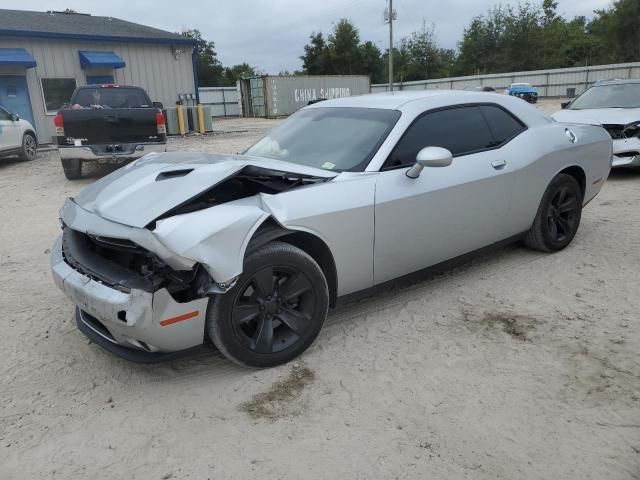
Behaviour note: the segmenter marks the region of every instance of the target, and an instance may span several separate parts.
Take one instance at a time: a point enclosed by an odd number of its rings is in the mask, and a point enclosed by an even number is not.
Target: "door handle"
[[[507,163],[506,160],[502,159],[500,160],[495,160],[491,162],[492,167],[497,170],[499,170],[505,167]]]

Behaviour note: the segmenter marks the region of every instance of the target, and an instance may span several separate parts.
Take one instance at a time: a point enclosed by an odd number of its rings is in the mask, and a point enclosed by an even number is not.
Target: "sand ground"
[[[0,438],[0,479],[222,479],[226,478],[395,479],[640,479],[640,173],[614,172],[599,196],[586,208],[579,233],[570,248],[552,256],[514,245],[490,251],[448,271],[424,276],[402,286],[343,305],[330,313],[328,324],[313,347],[294,364],[263,371],[240,369],[208,347],[182,360],[148,366],[129,363],[99,349],[75,328],[72,305],[54,285],[49,273],[49,248],[59,231],[57,212],[64,200],[109,171],[110,167],[91,167],[83,181],[69,182],[63,176],[57,152],[42,153],[31,163],[8,159],[0,161]],[[216,135],[170,140],[170,148],[234,153],[251,143],[276,122],[263,120],[218,121]],[[559,101],[543,102],[542,108],[552,110]]]

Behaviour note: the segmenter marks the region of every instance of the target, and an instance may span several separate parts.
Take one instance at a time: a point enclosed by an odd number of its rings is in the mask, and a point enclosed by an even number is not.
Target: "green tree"
[[[545,0],[540,4],[521,3],[514,7],[497,7],[489,10],[486,15],[474,18],[469,27],[464,31],[463,38],[459,45],[459,53],[454,70],[459,76],[480,73],[495,73],[576,66],[584,63],[585,55],[594,48],[594,41],[588,34],[588,26],[585,17],[577,17],[571,20],[564,19],[557,12],[558,3],[554,0]]]
[[[310,36],[310,43],[304,46],[304,55],[299,58],[303,61],[303,71],[310,75],[321,75],[326,74],[329,54],[327,45],[322,32],[313,32]]]
[[[332,74],[345,75],[360,74],[364,72],[363,60],[361,54],[359,33],[356,27],[347,19],[340,19],[335,26],[333,33],[328,36],[327,44],[330,63],[325,70],[330,70]]]
[[[341,19],[336,23],[332,33],[328,35],[326,42],[322,32],[313,32],[309,38],[309,43],[304,46],[304,55],[300,57],[303,62],[303,73],[310,75],[370,75],[373,82],[382,81],[384,75],[380,49],[371,41],[361,42],[357,28],[349,20]]]
[[[596,38],[597,52],[593,54],[591,63],[604,61],[611,62],[628,62],[640,60],[640,0],[618,0],[608,9],[595,11],[596,17],[589,26],[589,32]]]
[[[224,81],[223,76],[224,70],[222,65],[218,59],[216,54],[214,42],[203,39],[200,31],[196,29],[183,31],[182,35],[196,40],[196,46],[195,44],[198,76],[198,81],[199,85],[204,87],[217,86],[221,86]]]
[[[436,39],[433,25],[430,29],[425,28],[419,32],[413,32],[409,37],[402,39],[396,68],[399,77],[404,81],[411,81],[423,79],[442,78],[450,75],[455,58],[455,52],[451,50],[446,50],[438,47]]]
[[[360,56],[362,63],[362,68],[361,73],[369,75],[372,83],[379,83],[383,82],[385,77],[384,70],[384,65],[382,62],[382,54],[379,48],[372,41],[367,41],[359,46],[360,52]]]
[[[243,78],[256,77],[258,74],[257,70],[253,67],[246,63],[242,63],[231,67],[225,68],[223,77],[224,79],[224,86],[235,86],[237,81]]]

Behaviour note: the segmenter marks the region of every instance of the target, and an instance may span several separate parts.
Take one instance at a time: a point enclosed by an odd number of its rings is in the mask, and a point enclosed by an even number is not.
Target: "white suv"
[[[35,130],[29,122],[20,118],[17,114],[9,112],[0,106],[0,158],[11,155],[18,155],[24,160],[32,160],[36,158],[37,152],[37,142]]]

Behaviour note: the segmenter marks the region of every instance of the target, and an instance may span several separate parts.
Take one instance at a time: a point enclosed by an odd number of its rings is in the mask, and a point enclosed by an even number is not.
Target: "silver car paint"
[[[170,153],[146,157],[100,180],[77,197],[66,202],[60,216],[73,229],[100,235],[130,239],[158,255],[175,269],[191,269],[195,263],[203,264],[217,283],[230,282],[241,273],[245,249],[253,233],[269,217],[291,231],[304,231],[319,237],[329,248],[337,265],[338,295],[345,295],[459,255],[527,230],[533,221],[544,190],[554,176],[568,166],[579,166],[587,173],[585,203],[598,193],[609,172],[611,157],[611,139],[603,128],[583,125],[567,126],[556,122],[520,99],[489,93],[437,91],[374,95],[327,101],[306,108],[357,106],[401,110],[401,117],[364,172],[338,174],[273,160]],[[429,110],[448,106],[491,102],[509,108],[529,128],[501,149],[455,158],[451,166],[437,169],[426,168],[417,180],[407,178],[404,170],[378,172],[398,140],[417,116]],[[248,164],[298,173],[322,176],[330,180],[274,195],[263,194],[158,221],[153,231],[143,227],[164,212],[239,171]],[[155,182],[159,172],[179,168],[197,168],[198,175]],[[203,323],[188,321],[183,328],[199,329],[191,340],[203,337]],[[71,297],[77,304],[85,289],[77,284]],[[172,346],[169,339],[163,350],[185,349],[184,342]],[[490,163],[505,159],[506,165],[498,171]],[[566,131],[570,129],[578,143],[572,143]],[[145,208],[130,208],[140,202]],[[109,303],[108,297],[94,300]]]
[[[71,268],[63,259],[60,237],[52,246],[51,261],[52,275],[57,286],[83,311],[99,319],[107,327],[113,338],[113,340],[88,324],[90,328],[108,341],[133,348],[154,352],[165,351],[178,351],[202,344],[204,337],[204,329],[208,299],[204,298],[185,303],[176,302],[164,288],[152,294],[133,289],[130,293],[120,292],[91,279]],[[195,316],[184,322],[163,326],[160,322],[183,314],[187,312],[198,312]],[[120,311],[126,311],[126,322],[117,318]],[[146,342],[147,348],[141,346],[140,341]]]
[[[77,204],[87,210],[95,213],[108,220],[135,227],[141,228],[172,208],[186,201],[217,184],[248,166],[256,166],[268,169],[283,170],[296,174],[312,175],[325,178],[334,178],[337,174],[324,170],[301,166],[276,160],[259,159],[243,156],[232,156],[192,153],[171,152],[171,153],[149,155],[118,170],[90,185],[75,198]],[[167,180],[157,180],[160,174],[177,170],[193,170],[191,174]]]
[[[567,109],[556,112],[551,116],[559,122],[564,122],[597,125],[628,125],[635,122],[640,122],[640,108],[605,108],[601,109],[591,109],[575,110]],[[631,152],[640,152],[640,138],[634,136],[633,138],[619,139],[613,140],[613,167],[640,167],[640,155],[632,156],[621,156],[620,154]]]

